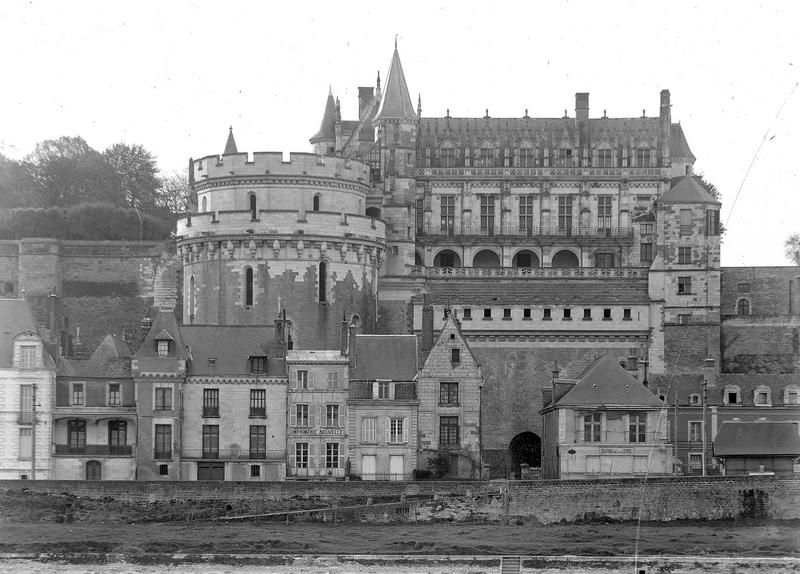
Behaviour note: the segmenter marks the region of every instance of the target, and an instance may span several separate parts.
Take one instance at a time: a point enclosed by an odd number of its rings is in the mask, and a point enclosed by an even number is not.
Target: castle
[[[417,366],[422,374],[435,343],[447,346],[440,335],[446,330],[476,365],[472,371],[457,376],[439,372],[417,379],[389,368],[392,388],[408,393],[388,420],[386,433],[412,434],[422,450],[440,445],[443,432],[471,440],[489,474],[501,476],[526,464],[538,468],[542,459],[544,390],[552,381],[574,379],[601,356],[609,355],[675,412],[667,433],[683,473],[699,471],[700,460],[711,459],[710,440],[721,421],[756,417],[767,405],[774,420],[798,420],[800,273],[797,268],[721,268],[720,203],[693,173],[694,157],[681,125],[672,121],[670,91],[659,93],[659,115],[624,118],[590,117],[589,93],[576,93],[574,113],[557,118],[495,118],[425,117],[412,100],[396,46],[384,83],[358,89],[358,118],[343,120],[340,102],[329,92],[311,153],[240,153],[231,128],[222,154],[189,160],[195,209],[178,220],[174,255],[156,245],[125,245],[124,252],[139,266],[114,279],[91,261],[62,270],[65,253],[78,258],[75,242],[28,240],[0,244],[0,266],[12,294],[24,292],[40,321],[54,333],[65,328],[52,317],[68,315],[90,329],[77,298],[127,297],[130,332],[147,303],[178,316],[174,323],[155,323],[135,359],[132,377],[139,385],[166,372],[178,378],[215,381],[217,355],[202,333],[216,332],[232,341],[262,340],[227,375],[246,376],[261,359],[284,364],[272,382],[311,390],[305,377],[322,363],[330,374],[347,364],[365,385],[385,379],[354,364],[350,330],[374,353],[388,352],[379,335],[417,336]],[[332,381],[318,407],[340,405],[343,422],[346,408],[378,408],[368,401],[400,397],[372,385],[348,399]],[[424,402],[421,384],[443,385],[440,397],[448,397],[460,377],[469,378],[476,395],[467,410],[456,397]],[[291,430],[302,408],[291,408],[283,423],[290,428],[289,466],[313,457],[311,445]],[[179,416],[153,413],[154,398],[143,440],[151,446],[160,427],[178,424]],[[404,422],[416,400],[426,413],[426,429]],[[172,469],[149,460],[151,476],[177,476]],[[343,444],[325,455],[331,460],[357,448]],[[706,406],[711,409],[710,428],[695,426]],[[350,416],[350,438],[367,429]],[[197,457],[210,477],[222,471]],[[105,277],[94,284],[80,273],[99,273]],[[273,323],[279,336],[258,334]],[[314,408],[314,397],[294,402]],[[310,355],[310,350],[333,350],[339,353]],[[462,366],[453,353],[452,369]]]

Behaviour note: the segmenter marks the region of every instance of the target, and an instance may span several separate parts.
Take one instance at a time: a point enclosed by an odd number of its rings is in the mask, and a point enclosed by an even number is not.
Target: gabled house
[[[543,388],[543,438],[542,473],[544,479],[617,477],[673,474],[673,446],[668,442],[667,405],[622,367],[617,356],[609,352],[592,361],[575,379],[554,378],[551,388]]]
[[[126,343],[114,335],[108,334],[88,358],[63,358],[58,365],[53,419],[54,447],[54,478],[61,480],[134,480],[136,476],[136,457],[137,419],[134,382],[131,373],[131,352]]]

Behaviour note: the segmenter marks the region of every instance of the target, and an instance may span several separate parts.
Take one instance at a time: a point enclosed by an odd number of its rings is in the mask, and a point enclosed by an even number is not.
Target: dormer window
[[[646,148],[641,148],[636,150],[636,167],[649,167],[651,160],[651,150]]]
[[[700,396],[698,393],[694,393],[689,395],[689,404],[692,405],[698,405],[701,403]]]
[[[768,386],[760,385],[753,392],[753,400],[755,406],[771,406],[771,390]]]
[[[796,385],[788,385],[783,391],[783,400],[784,404],[789,405],[795,405],[800,404],[800,388]]]
[[[157,356],[162,357],[166,357],[169,355],[170,345],[170,340],[156,340],[156,352]]]
[[[740,388],[735,385],[729,385],[724,388],[723,395],[723,405],[738,405],[741,401],[741,395]]]
[[[266,373],[267,363],[267,356],[250,356],[249,359],[249,366],[251,374],[260,375]]]
[[[32,369],[37,367],[36,353],[37,349],[36,345],[24,344],[19,346],[19,368],[24,369]]]

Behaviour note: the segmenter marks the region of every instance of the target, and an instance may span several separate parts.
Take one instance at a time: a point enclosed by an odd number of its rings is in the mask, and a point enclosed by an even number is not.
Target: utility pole
[[[31,449],[31,480],[36,480],[36,433],[37,421],[36,417],[37,395],[37,384],[32,384],[32,421],[31,440],[32,444]]]
[[[706,419],[707,397],[707,388],[708,380],[704,371],[702,382],[701,380],[702,396],[702,421],[701,425],[702,439],[702,476],[707,476],[707,452]]]

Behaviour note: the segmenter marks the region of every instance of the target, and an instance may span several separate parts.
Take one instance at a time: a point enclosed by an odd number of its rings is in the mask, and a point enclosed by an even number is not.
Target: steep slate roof
[[[695,176],[687,175],[672,181],[672,187],[656,200],[660,203],[708,203],[721,205],[704,187]]]
[[[336,104],[332,93],[329,89],[329,93],[327,98],[322,120],[319,131],[310,139],[311,144],[321,140],[335,140]]]
[[[350,379],[357,380],[368,380],[385,379],[399,381],[412,381],[417,374],[417,339],[415,335],[356,335],[355,354],[355,365],[350,370]]]
[[[672,123],[670,131],[670,156],[674,158],[689,158],[693,160],[696,159],[689,146],[684,133],[680,124],[676,124]]]
[[[32,313],[27,303],[21,299],[0,299],[0,368],[11,368],[13,359],[14,338],[22,332],[31,332],[39,335]],[[45,347],[44,353],[45,361],[45,367],[53,367],[53,361]]]
[[[175,347],[175,353],[174,358],[186,358],[185,346],[181,334],[175,315],[172,311],[159,311],[155,318],[147,335],[134,355],[134,358],[156,358],[156,352],[154,342],[156,339],[163,338],[167,335],[173,339]]]
[[[191,354],[191,361],[187,368],[187,375],[250,375],[250,367],[248,358],[252,356],[267,357],[267,376],[286,376],[285,359],[275,359],[273,346],[274,326],[227,326],[205,325],[185,325],[180,328],[183,341],[189,347]],[[208,359],[215,359],[211,363]]]
[[[379,110],[375,117],[375,121],[385,119],[416,119],[417,117],[411,100],[396,45],[390,66],[389,73],[385,85],[385,89]]]
[[[610,353],[606,353],[595,360],[577,377],[577,383],[559,399],[552,406],[584,406],[597,407],[601,406],[644,407],[656,408],[666,406],[663,402],[619,365],[618,358]]]
[[[229,133],[224,150],[223,155],[233,154],[237,154],[238,152],[235,140],[233,134],[232,129],[232,125],[229,129]]]
[[[77,377],[131,377],[131,358],[132,354],[126,343],[113,334],[109,334],[100,343],[88,359],[78,359],[70,358],[61,360],[58,367],[58,376]]]
[[[800,456],[800,437],[795,423],[787,421],[726,421],[721,424],[713,443],[713,451],[715,456],[760,456],[769,455]]]
[[[612,300],[619,304],[649,304],[648,283],[645,277],[640,280],[634,279],[604,279],[600,280],[582,279],[563,280],[559,279],[524,279],[494,282],[490,286],[478,279],[472,280],[461,278],[449,280],[430,280],[426,282],[430,303],[442,305],[492,305],[539,304],[561,305],[594,304],[598,301],[607,301]],[[423,296],[416,296],[413,301],[421,301]]]

